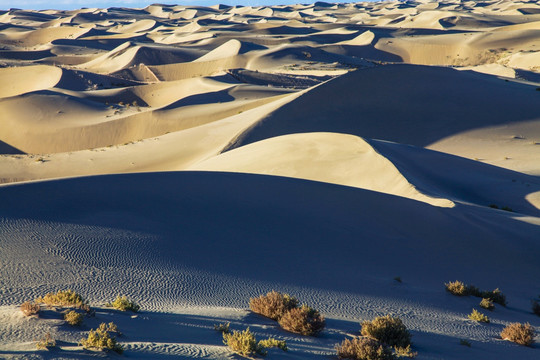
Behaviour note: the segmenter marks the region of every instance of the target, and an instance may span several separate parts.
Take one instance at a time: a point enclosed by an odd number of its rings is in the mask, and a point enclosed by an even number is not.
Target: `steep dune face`
[[[403,65],[390,65],[351,72],[305,93],[295,101],[271,114],[241,138],[239,146],[266,138],[285,134],[318,131],[342,132],[365,137],[421,146],[430,146],[443,139],[451,138],[469,130],[506,126],[523,122],[532,122],[538,128],[540,103],[534,86],[510,83],[485,75],[444,68]],[[507,135],[510,139],[513,132],[507,131]],[[485,95],[489,88],[489,96]]]
[[[454,204],[449,200],[432,198],[418,192],[399,172],[387,159],[380,155],[367,143],[360,138],[349,135],[330,133],[308,133],[282,136],[265,140],[226,152],[220,155],[197,164],[188,170],[225,171],[262,174],[300,178],[356,187],[406,197],[438,206],[450,207]]]

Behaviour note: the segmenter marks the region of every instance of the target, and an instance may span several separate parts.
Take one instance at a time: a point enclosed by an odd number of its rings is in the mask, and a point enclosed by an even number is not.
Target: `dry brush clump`
[[[506,296],[497,288],[491,291],[483,291],[473,285],[467,285],[460,281],[456,281],[453,282],[445,283],[445,289],[452,294],[458,296],[473,296],[487,299],[495,303],[505,306],[507,305]]]
[[[500,335],[502,339],[509,340],[518,344],[526,346],[531,346],[534,342],[535,331],[533,327],[528,323],[524,324],[518,323],[512,323],[507,326],[501,331]]]
[[[292,296],[275,291],[271,291],[265,295],[255,298],[251,298],[249,305],[252,311],[274,320],[278,320],[288,311],[294,308],[298,307],[298,300]]]
[[[447,283],[445,283],[445,287],[447,291],[454,295],[459,296],[465,296],[469,295],[467,286],[462,282],[457,280],[456,281]]]
[[[45,296],[37,298],[35,302],[38,303],[42,303],[50,307],[73,307],[81,309],[88,312],[91,310],[88,304],[81,295],[77,293],[72,290],[68,290],[62,291],[62,290],[55,293],[47,293]]]
[[[246,357],[257,355],[265,356],[267,353],[267,348],[277,347],[287,352],[286,342],[270,338],[257,342],[255,335],[248,328],[242,331],[223,332],[223,342],[234,352]]]
[[[42,339],[41,339],[37,342],[36,347],[39,350],[47,350],[56,346],[56,342],[54,338],[51,336],[50,332],[47,332]]]
[[[87,338],[81,339],[80,344],[86,349],[108,350],[112,350],[120,354],[123,352],[123,348],[116,340],[116,338],[111,336],[113,332],[118,334],[118,329],[114,323],[105,324],[107,323],[101,323],[97,330],[90,330]]]
[[[78,326],[82,324],[83,320],[83,315],[73,310],[69,311],[64,314],[64,319],[69,325],[74,326]]]
[[[306,305],[298,306],[299,302],[295,297],[275,291],[271,291],[265,295],[255,298],[250,298],[250,309],[254,312],[274,320],[278,321],[279,325],[285,330],[309,336],[314,336],[321,332],[325,326],[325,319],[318,311]]]
[[[371,321],[366,321],[361,324],[361,334],[374,339],[388,346],[391,346],[399,348],[406,348],[411,345],[411,334],[403,323],[401,319],[390,315],[388,315],[381,317],[377,317]]]
[[[140,306],[138,305],[134,302],[130,300],[125,296],[118,296],[113,302],[106,304],[106,306],[115,308],[116,309],[122,311],[130,311],[137,312],[140,310]]]
[[[41,308],[39,304],[31,303],[33,302],[25,301],[20,307],[21,310],[25,316],[29,316],[36,315],[39,313]]]
[[[389,348],[380,343],[375,339],[364,337],[357,337],[359,338],[346,339],[340,344],[335,347],[337,355],[340,359],[367,360],[394,360],[395,357]]]
[[[475,321],[480,322],[488,323],[490,322],[489,318],[485,315],[481,313],[475,309],[473,309],[472,313],[468,315],[468,318]]]
[[[318,311],[306,305],[302,305],[301,307],[291,309],[282,316],[278,321],[279,325],[285,330],[307,336],[314,336],[320,333],[325,328],[325,319]]]
[[[540,316],[540,304],[537,300],[533,300],[531,304],[531,308],[533,313],[536,315]]]
[[[483,298],[480,303],[479,306],[483,308],[491,311],[494,309],[494,305],[492,301],[490,299],[484,298]]]

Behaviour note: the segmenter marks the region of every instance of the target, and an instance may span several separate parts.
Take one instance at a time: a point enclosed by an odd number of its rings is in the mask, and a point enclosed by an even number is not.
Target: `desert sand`
[[[123,334],[119,339],[127,358],[240,359],[224,345],[213,325],[230,322],[233,330],[251,329],[259,338],[271,336],[286,341],[290,351],[270,350],[268,359],[338,359],[333,346],[360,333],[360,322],[388,314],[400,317],[411,332],[416,359],[539,359],[540,335],[530,348],[500,339],[500,331],[511,322],[529,323],[540,330],[540,318],[531,312],[531,300],[540,298],[540,3],[536,1],[449,1],[378,2],[268,6],[230,6],[152,5],[145,8],[87,8],[74,11],[3,9],[0,14],[0,359],[89,359],[120,355],[82,349],[78,341],[101,322],[115,321]],[[320,311],[328,325],[318,337],[307,337],[284,331],[272,321],[249,311],[249,299],[272,290],[287,292]],[[53,310],[28,318],[18,308],[24,301],[69,288],[83,295],[97,312],[79,328],[68,327]],[[476,297],[455,297],[445,291],[444,283],[457,279],[490,290],[500,287],[509,303],[490,312],[480,309]],[[138,314],[118,312],[103,305],[124,294],[142,306]],[[48,331],[58,342],[50,351],[36,350],[36,341]],[[466,318],[473,308],[486,312],[492,322],[484,325]]]

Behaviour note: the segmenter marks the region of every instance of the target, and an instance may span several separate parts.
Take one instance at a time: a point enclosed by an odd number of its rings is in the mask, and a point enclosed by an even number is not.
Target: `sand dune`
[[[359,334],[361,321],[388,314],[399,316],[412,333],[417,359],[537,359],[539,336],[531,348],[500,340],[500,330],[510,322],[527,322],[539,329],[540,319],[531,312],[531,300],[537,299],[540,248],[540,6],[537,1],[415,1],[328,3],[266,6],[215,5],[211,6],[154,4],[140,9],[120,7],[71,10],[0,10],[0,359],[90,359],[108,357],[108,353],[83,350],[78,341],[101,322],[114,321],[125,335],[119,338],[128,358],[147,359],[236,359],[213,325],[230,322],[232,330],[252,329],[258,338],[271,336],[287,342],[289,352],[271,348],[268,358],[325,360],[335,357],[335,344]],[[309,338],[284,331],[273,322],[247,311],[249,298],[273,290],[288,292],[321,311],[328,325],[319,337]],[[40,317],[24,317],[18,306],[47,292],[68,289],[79,291],[96,311],[95,317],[85,317],[82,328],[68,327],[54,309],[44,309]],[[497,305],[486,325],[466,318],[480,299],[453,296],[444,291],[444,283],[458,279],[486,290],[500,288],[507,297],[508,307]],[[121,293],[141,304],[141,314],[126,314],[103,306]],[[37,351],[35,341],[48,332],[57,340],[57,349]],[[472,347],[460,346],[460,340],[470,341]]]

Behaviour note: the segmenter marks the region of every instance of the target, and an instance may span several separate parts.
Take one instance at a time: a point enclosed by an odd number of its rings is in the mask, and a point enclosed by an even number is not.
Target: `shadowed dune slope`
[[[487,208],[461,205],[451,208],[438,208],[421,202],[365,190],[297,179],[245,174],[197,172],[178,172],[101,176],[0,186],[0,239],[2,247],[0,271],[11,275],[3,280],[10,292],[1,298],[4,305],[57,286],[71,283],[92,298],[101,298],[106,293],[138,293],[151,309],[157,300],[162,308],[187,301],[199,305],[218,305],[236,295],[244,281],[259,281],[357,293],[366,291],[363,280],[392,278],[398,269],[401,276],[422,280],[422,286],[441,288],[443,281],[453,278],[465,278],[519,293],[535,281],[540,268],[539,227],[514,219],[515,215]],[[46,263],[15,267],[22,255],[39,257]],[[170,276],[140,280],[134,271],[166,273]],[[213,274],[231,277],[213,290],[215,279]],[[102,281],[102,274],[115,281]],[[184,279],[177,283],[179,274]],[[42,267],[49,269],[44,275]]]
[[[271,114],[242,136],[235,146],[239,146],[275,136],[294,133],[322,131],[347,133],[365,137],[421,146],[427,146],[442,139],[468,130],[500,125],[505,125],[530,120],[540,120],[540,97],[533,86],[505,82],[499,79],[476,73],[458,71],[446,68],[399,64],[365,69],[349,73],[317,87]],[[489,88],[489,96],[485,95]]]

